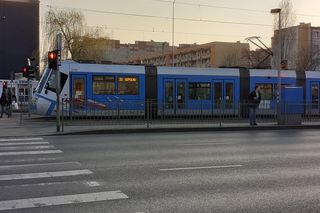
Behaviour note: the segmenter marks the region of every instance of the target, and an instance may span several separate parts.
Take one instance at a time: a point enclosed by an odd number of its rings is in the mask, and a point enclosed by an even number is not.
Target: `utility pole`
[[[173,3],[172,23],[172,64],[173,68],[175,65],[174,56],[175,58],[174,53],[174,22],[175,8],[175,4],[176,0],[174,0]]]
[[[278,90],[277,99],[277,116],[278,124],[282,123],[281,122],[281,71],[282,53],[282,46],[281,35],[281,10],[280,8],[276,8],[271,10],[271,14],[277,14],[279,15],[278,22],[279,22],[278,29],[279,33],[278,31],[279,38],[278,39],[279,50],[278,75],[277,80],[278,78],[277,86]]]

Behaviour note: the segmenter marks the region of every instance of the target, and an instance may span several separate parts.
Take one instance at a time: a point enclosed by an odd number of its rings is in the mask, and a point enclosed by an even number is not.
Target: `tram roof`
[[[225,76],[240,76],[239,69],[227,68],[205,68],[185,67],[158,67],[158,74],[167,75],[196,75]]]
[[[268,70],[254,69],[250,69],[250,76],[253,77],[277,77],[278,75],[278,70],[274,70],[266,69]],[[296,78],[296,72],[291,70],[281,70],[281,77],[294,78]]]

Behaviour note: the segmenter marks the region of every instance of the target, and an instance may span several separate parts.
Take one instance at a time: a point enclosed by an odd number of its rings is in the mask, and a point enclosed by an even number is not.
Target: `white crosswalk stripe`
[[[33,150],[48,149],[54,149],[55,147],[51,145],[44,145],[38,146],[31,145],[27,146],[21,146],[5,147],[0,147],[0,151],[4,151],[19,150]]]
[[[18,174],[4,175],[0,175],[0,181],[14,180],[31,179],[44,178],[61,177],[74,176],[81,175],[85,175],[92,174],[94,173],[89,170],[74,170],[70,171],[64,171],[50,172],[34,173]]]
[[[81,163],[74,161],[63,161],[63,156],[59,155],[59,158],[50,158],[51,154],[62,154],[62,150],[55,149],[55,147],[40,137],[34,137],[32,138],[7,138],[0,139],[0,171],[5,174],[0,175],[0,183],[7,183],[4,181],[10,181],[10,185],[6,186],[1,186],[1,188],[14,189],[9,199],[0,201],[0,211],[18,209],[39,208],[49,206],[55,206],[69,204],[73,204],[113,200],[122,199],[126,199],[129,197],[120,191],[110,191],[92,192],[92,189],[99,190],[102,186],[99,182],[92,180],[84,180],[94,174],[89,169],[81,169]],[[27,194],[17,197],[14,190],[32,189],[38,191],[43,191],[43,187],[50,190],[48,192],[49,196],[29,198]],[[69,177],[78,177],[79,179],[75,182],[70,182],[70,178],[64,182],[60,179]],[[29,158],[28,157],[35,155],[47,155],[47,157]],[[15,159],[1,159],[7,156],[16,156]],[[74,189],[75,183],[79,187],[75,193]],[[58,186],[59,190],[55,191]],[[68,193],[71,189],[72,193]],[[31,182],[26,181],[31,179]],[[91,193],[85,193],[89,191]]]
[[[0,201],[0,211],[3,210],[21,209],[30,208],[31,208],[60,205],[71,204],[75,204],[93,202],[102,201],[122,199],[129,199],[127,198],[129,197],[120,191],[107,191],[103,192],[92,193],[82,194],[66,195],[60,196],[56,196],[36,198],[24,199],[4,201]]]
[[[14,142],[12,143],[0,143],[0,147],[3,146],[18,146],[33,145],[42,145],[49,144],[49,142]]]
[[[27,164],[11,165],[0,165],[0,170],[11,169],[24,168],[33,167],[46,166],[63,165],[82,165],[78,162],[56,162],[52,163],[48,163],[34,164]]]
[[[20,141],[34,141],[43,140],[43,138],[38,137],[36,138],[6,138],[0,139],[0,142],[5,142]]]
[[[59,150],[42,150],[40,151],[26,151],[10,152],[0,152],[0,156],[10,156],[15,155],[13,156],[20,155],[32,155],[49,154],[56,154],[63,153],[63,151]]]

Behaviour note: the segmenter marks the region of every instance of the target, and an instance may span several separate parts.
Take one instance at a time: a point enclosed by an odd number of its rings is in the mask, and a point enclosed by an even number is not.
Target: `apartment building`
[[[182,45],[179,47],[175,47],[174,54],[174,61],[172,59],[172,47],[161,53],[148,54],[130,58],[130,63],[143,64],[150,64],[160,66],[172,66],[174,62],[174,67],[175,66],[186,67],[204,67],[239,66],[244,67],[248,66],[248,60],[245,53],[249,51],[249,43],[231,42],[213,42],[200,45],[192,44],[194,45]]]
[[[287,69],[300,70],[298,71],[311,70],[320,70],[320,27],[315,27],[311,26],[311,23],[300,23],[299,25],[290,27],[289,28],[281,29],[281,33],[282,59],[287,61],[288,65]],[[275,30],[274,35],[272,39],[272,49],[274,53],[274,57],[272,59],[272,68],[276,69],[278,68],[280,51],[279,44],[279,30]]]

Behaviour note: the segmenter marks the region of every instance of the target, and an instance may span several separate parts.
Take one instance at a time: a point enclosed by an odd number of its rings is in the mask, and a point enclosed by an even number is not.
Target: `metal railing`
[[[116,125],[134,125],[138,127],[146,128],[164,126],[169,128],[174,127],[188,126],[197,127],[248,126],[249,124],[250,108],[255,107],[256,115],[256,120],[259,125],[290,125],[315,124],[320,123],[320,105],[308,103],[286,103],[281,105],[281,116],[277,118],[277,110],[275,105],[261,103],[260,105],[255,105],[251,103],[212,103],[197,101],[197,103],[162,103],[152,100],[141,101],[137,100],[128,101],[118,100],[111,101],[72,99],[63,99],[62,104],[62,126],[103,126],[109,128],[120,128]]]

